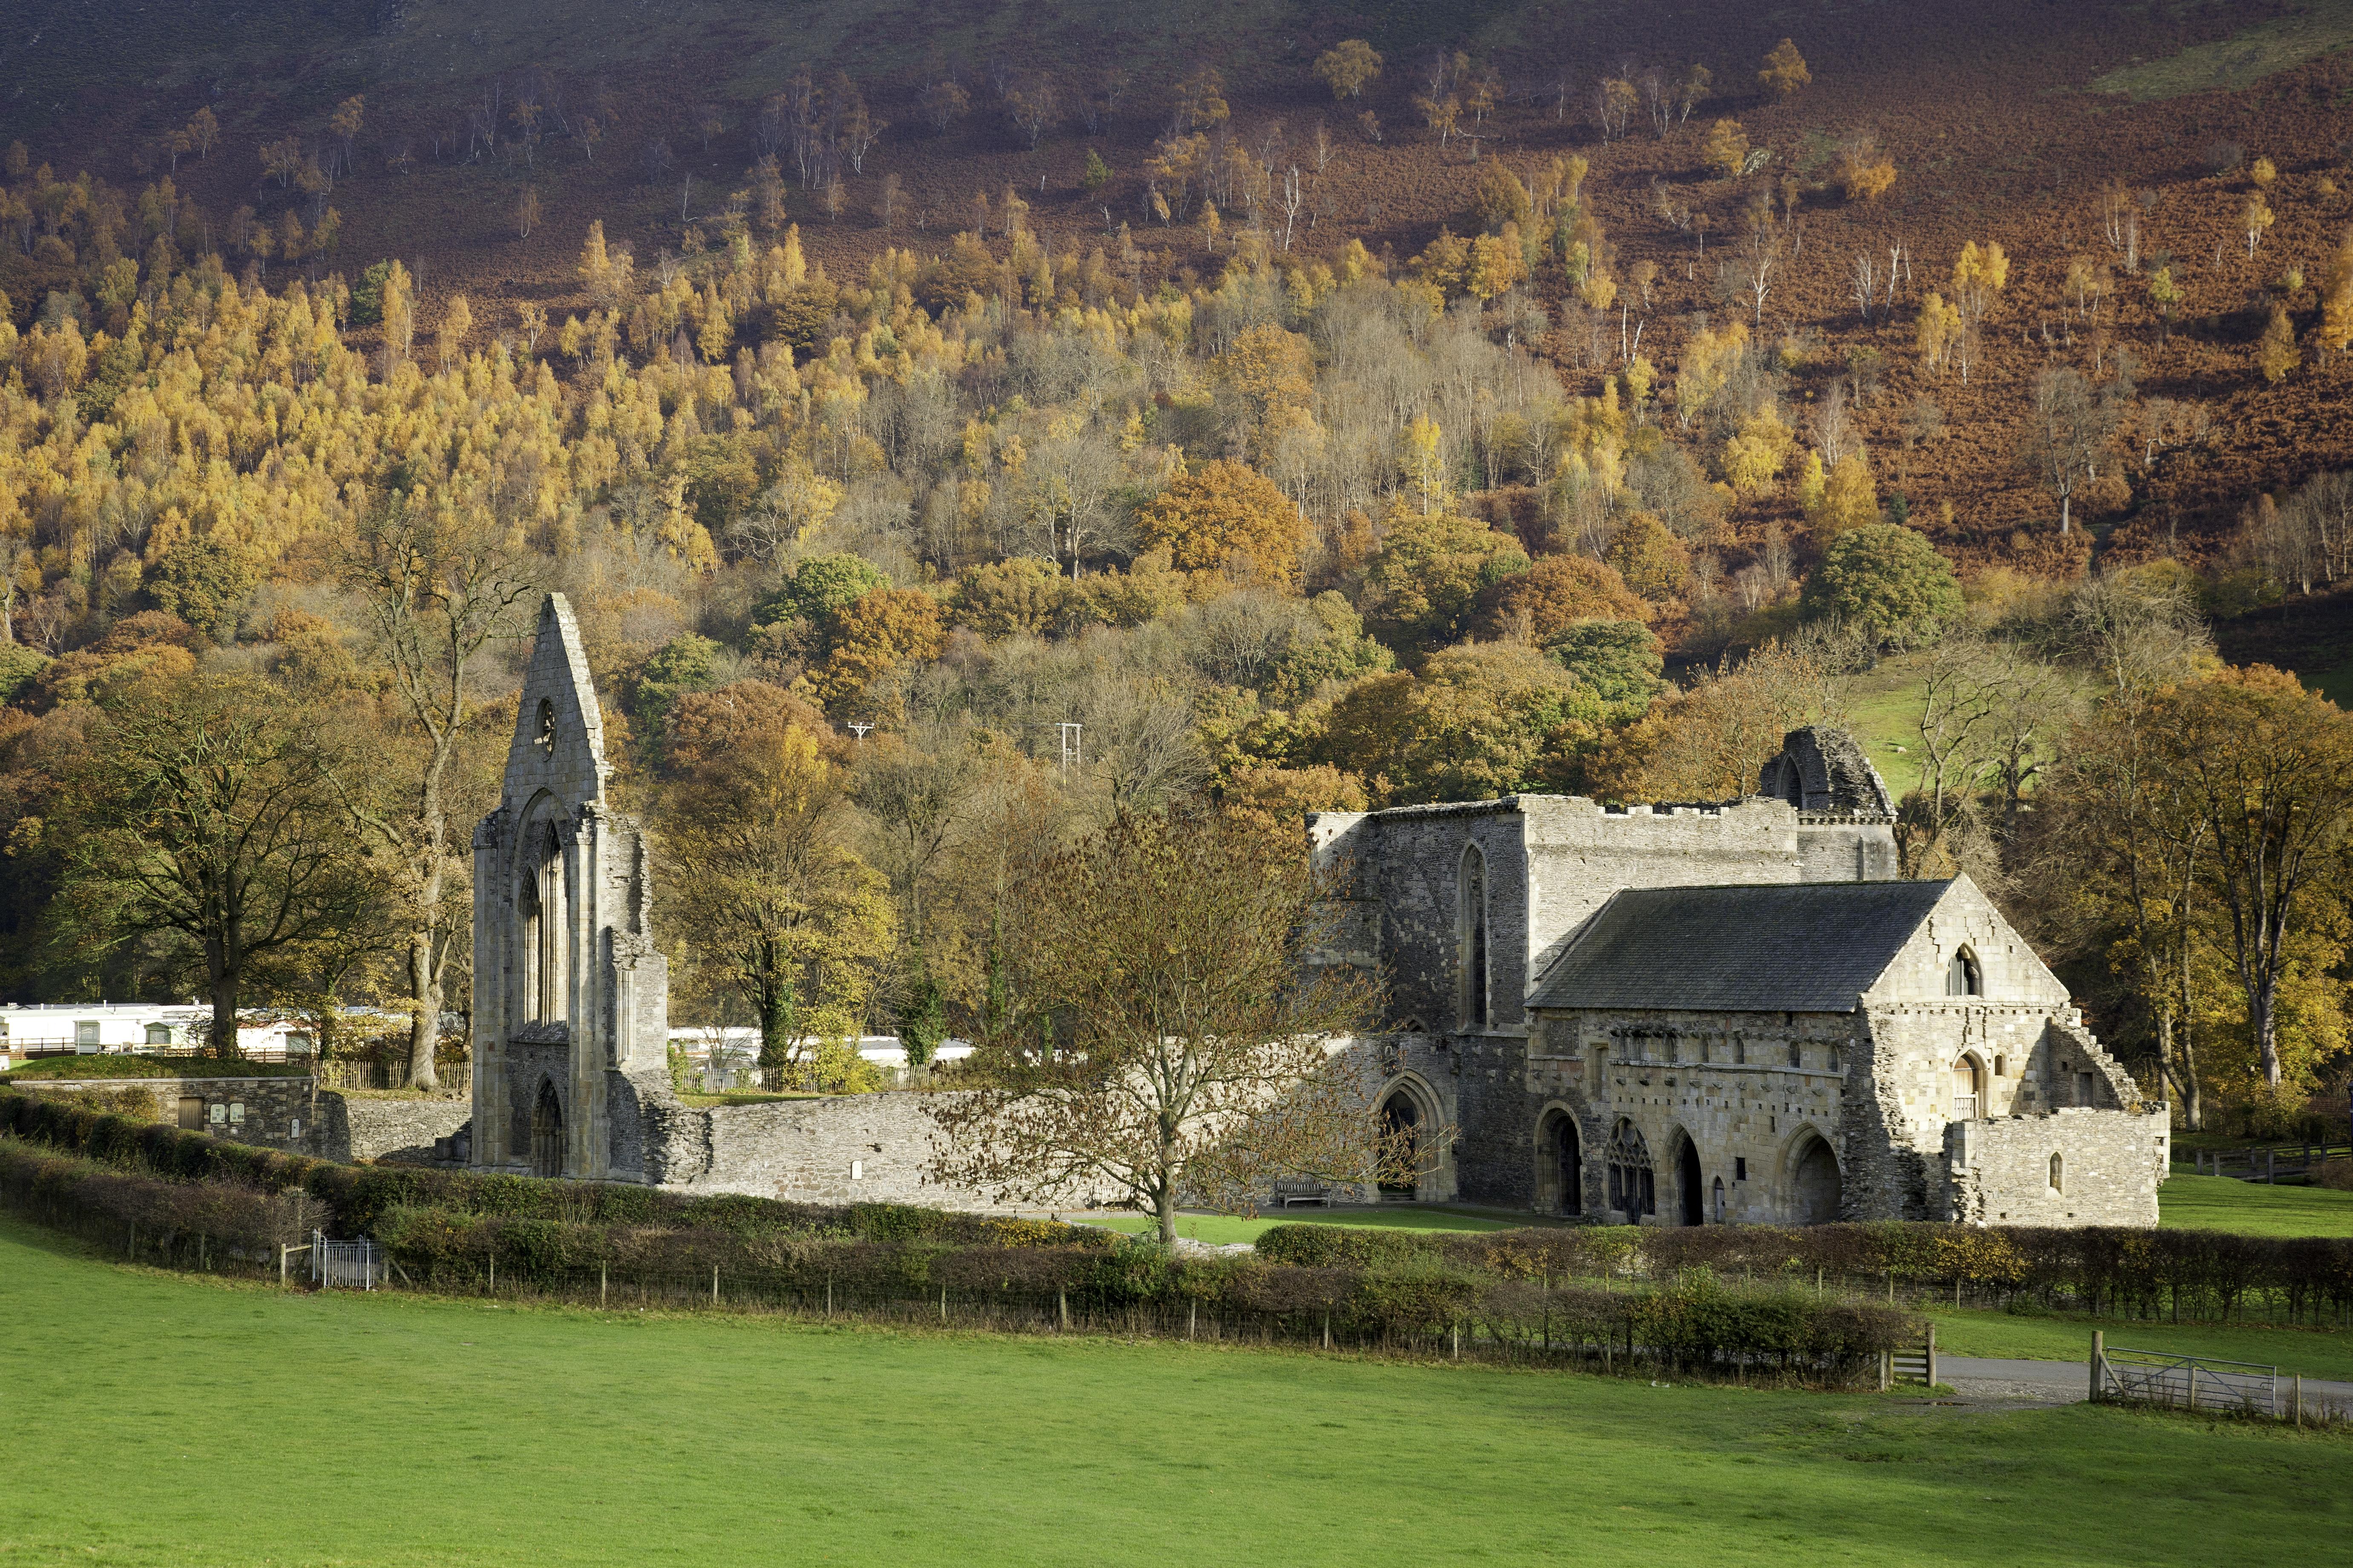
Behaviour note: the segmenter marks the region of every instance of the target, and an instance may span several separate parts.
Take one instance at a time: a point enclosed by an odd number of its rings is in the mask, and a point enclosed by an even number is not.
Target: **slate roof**
[[[1882,973],[1953,884],[1949,881],[1896,881],[1621,889],[1596,913],[1546,974],[1528,1004],[1529,1007],[1849,1012]]]

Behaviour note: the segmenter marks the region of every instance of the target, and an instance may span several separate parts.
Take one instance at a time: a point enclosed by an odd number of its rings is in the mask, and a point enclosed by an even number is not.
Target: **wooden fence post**
[[[2095,1330],[2092,1333],[2089,1364],[2089,1381],[2088,1398],[2093,1403],[2102,1402],[2104,1395],[2104,1331]]]
[[[2292,1408],[2294,1423],[2300,1430],[2304,1424],[2303,1413],[2302,1374],[2295,1374],[2293,1382],[2292,1390]]]
[[[1070,1319],[1068,1307],[1066,1288],[1058,1287],[1058,1312],[1060,1331],[1068,1332],[1070,1326]]]
[[[600,1262],[600,1310],[608,1304],[608,1263]]]
[[[715,1309],[719,1304],[720,1298],[719,1289],[720,1268],[718,1265],[714,1263],[712,1270],[712,1300]]]
[[[1936,1325],[1932,1320],[1928,1322],[1926,1348],[1926,1373],[1927,1384],[1932,1390],[1938,1383],[1938,1376]]]

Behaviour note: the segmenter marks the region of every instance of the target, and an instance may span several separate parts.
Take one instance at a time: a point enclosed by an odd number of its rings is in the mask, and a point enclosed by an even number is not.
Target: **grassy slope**
[[[2220,1229],[2265,1237],[2353,1237],[2353,1193],[2314,1187],[2257,1185],[2226,1177],[2183,1175],[2171,1175],[2160,1190],[2161,1224],[2168,1227]]]
[[[2271,18],[2235,31],[2227,38],[2189,47],[2170,56],[2122,68],[2097,78],[2092,85],[2096,91],[2124,94],[2137,100],[2165,99],[2198,92],[2238,90],[2311,58],[2353,45],[2353,0],[2304,0],[2290,15]]]
[[[54,1249],[14,1221],[0,1221],[0,1312],[22,1327],[0,1356],[16,1453],[103,1455],[102,1465],[17,1466],[0,1520],[0,1555],[18,1563],[1309,1563],[1386,1561],[1409,1532],[1417,1562],[1787,1563],[2071,1564],[2288,1554],[2344,1529],[2353,1444],[2085,1409],[2000,1415],[1899,1407],[1866,1396],[1820,1397],[1098,1342],[1045,1342],[512,1310],[384,1297],[295,1297],[121,1268]],[[1982,1529],[1994,1498],[2033,1530]]]

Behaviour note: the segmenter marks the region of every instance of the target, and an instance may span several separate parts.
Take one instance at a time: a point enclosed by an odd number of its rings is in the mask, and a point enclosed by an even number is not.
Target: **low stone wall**
[[[2169,1111],[2161,1106],[2146,1111],[2069,1108],[2044,1115],[1951,1122],[1947,1142],[1955,1219],[1966,1223],[2059,1226],[2154,1226],[2158,1222],[2158,1186],[2169,1168]],[[2054,1157],[2058,1184],[2052,1184]]]
[[[314,1079],[307,1076],[266,1078],[33,1079],[8,1086],[30,1092],[145,1096],[153,1120],[200,1131],[230,1141],[303,1154],[318,1153],[319,1121]],[[118,1100],[107,1107],[121,1114],[133,1114]]]
[[[911,1091],[886,1092],[702,1109],[649,1100],[642,1109],[646,1178],[651,1184],[677,1190],[742,1194],[807,1203],[894,1202],[968,1210],[998,1208],[992,1195],[934,1183],[923,1171],[934,1156],[936,1128],[923,1108],[931,1096]],[[1072,1195],[1066,1206],[1084,1207],[1084,1195]]]
[[[344,1162],[428,1163],[433,1159],[435,1141],[451,1136],[471,1117],[471,1100],[380,1100],[358,1098],[332,1090],[322,1090],[317,1095],[320,1134],[315,1152],[328,1159]]]

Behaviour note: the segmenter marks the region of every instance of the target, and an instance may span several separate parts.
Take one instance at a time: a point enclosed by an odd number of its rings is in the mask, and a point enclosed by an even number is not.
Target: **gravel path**
[[[2001,1358],[1938,1355],[1938,1378],[1968,1401],[2049,1405],[2083,1402],[2089,1397],[2089,1372],[2085,1363]],[[2353,1411],[2353,1383],[2306,1378],[2303,1385],[2307,1405],[2321,1402]],[[2282,1371],[2282,1399],[2286,1398],[2288,1373]]]

